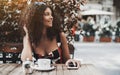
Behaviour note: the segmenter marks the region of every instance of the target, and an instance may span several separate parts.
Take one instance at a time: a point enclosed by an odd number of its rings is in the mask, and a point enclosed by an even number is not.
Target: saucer
[[[77,67],[67,67],[67,69],[72,70],[77,70],[79,68]]]
[[[33,69],[43,71],[50,71],[55,69],[55,67],[54,66],[46,68],[41,67],[43,68],[36,66],[38,65],[36,65],[32,67]]]

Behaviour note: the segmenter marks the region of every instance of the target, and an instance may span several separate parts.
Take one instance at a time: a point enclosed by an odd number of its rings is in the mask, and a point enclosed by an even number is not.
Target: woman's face
[[[53,18],[51,9],[50,8],[46,8],[46,10],[44,12],[43,19],[43,23],[45,27],[52,27]]]

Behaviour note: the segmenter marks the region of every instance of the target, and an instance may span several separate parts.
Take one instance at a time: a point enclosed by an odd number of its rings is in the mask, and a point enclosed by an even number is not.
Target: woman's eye
[[[48,13],[43,14],[46,16],[51,15]]]
[[[47,13],[43,14],[46,16],[53,15],[51,13]]]

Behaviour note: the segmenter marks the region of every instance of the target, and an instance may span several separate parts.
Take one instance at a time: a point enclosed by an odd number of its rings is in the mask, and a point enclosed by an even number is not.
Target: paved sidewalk
[[[105,75],[120,75],[120,43],[87,43],[75,42],[74,45],[76,49],[75,52],[75,59],[80,59],[82,62],[82,64],[87,63],[89,63],[94,65],[100,69],[104,74],[105,72]]]

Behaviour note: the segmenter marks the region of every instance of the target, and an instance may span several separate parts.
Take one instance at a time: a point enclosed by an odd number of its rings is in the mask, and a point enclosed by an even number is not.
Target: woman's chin
[[[50,25],[47,27],[52,27],[54,25]]]
[[[53,25],[49,26],[46,26],[46,28],[51,28],[52,26]]]

